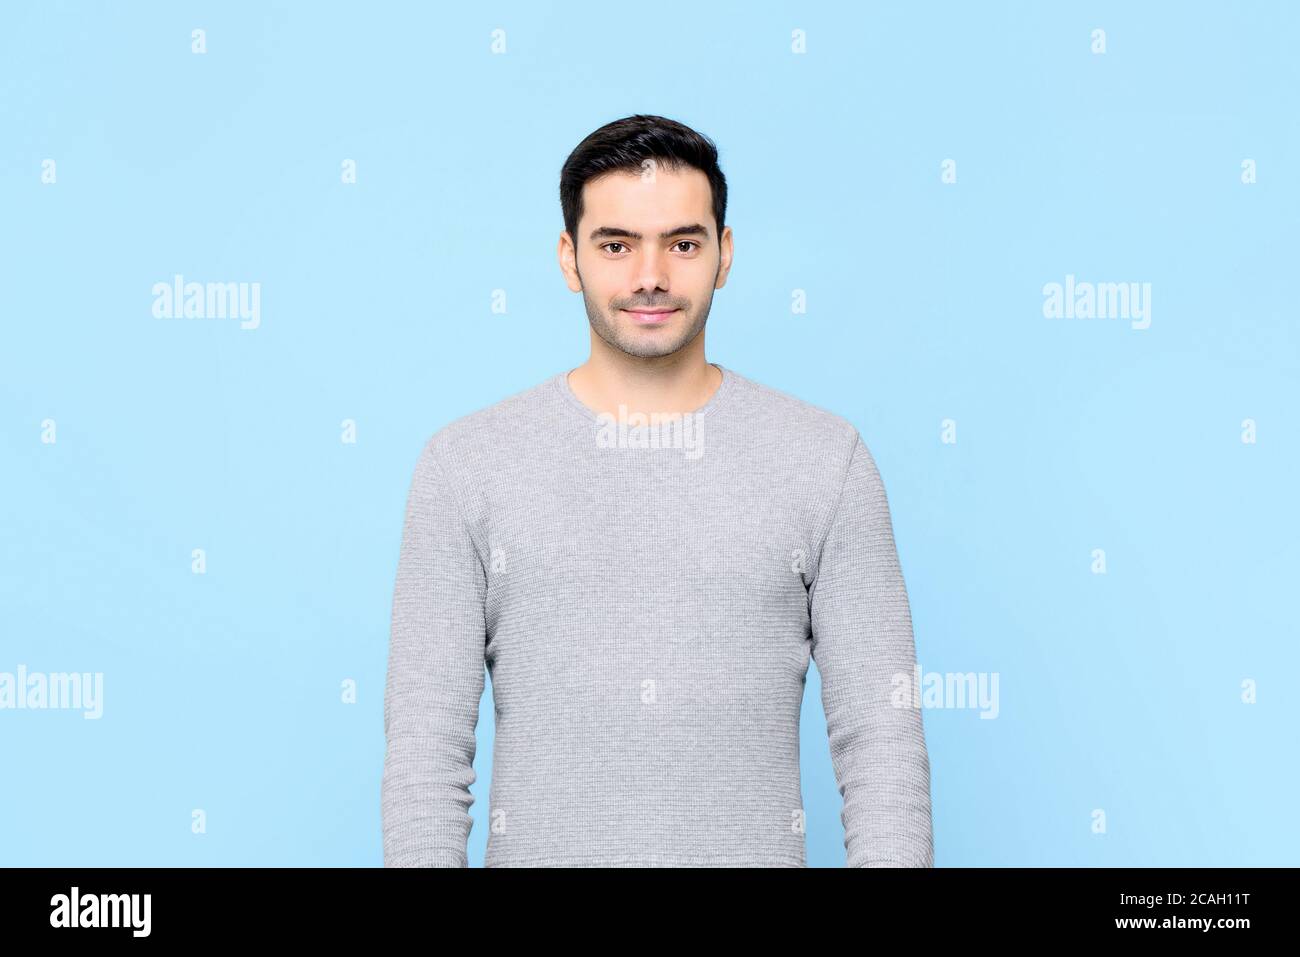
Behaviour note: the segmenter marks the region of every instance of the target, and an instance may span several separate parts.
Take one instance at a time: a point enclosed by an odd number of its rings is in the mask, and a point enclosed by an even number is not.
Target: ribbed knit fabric
[[[929,763],[920,709],[895,704],[900,686],[909,701],[916,661],[910,613],[881,476],[859,433],[848,420],[719,366],[723,381],[704,407],[683,417],[679,434],[630,427],[621,433],[576,398],[565,373],[448,424],[426,441],[410,485],[393,600],[384,721],[387,744],[381,790],[385,866],[466,866],[479,702],[490,673],[496,724],[485,866],[807,866],[799,759],[799,716],[810,656],[819,668],[832,763],[840,792],[848,866],[933,866]],[[637,445],[654,432],[657,448]]]

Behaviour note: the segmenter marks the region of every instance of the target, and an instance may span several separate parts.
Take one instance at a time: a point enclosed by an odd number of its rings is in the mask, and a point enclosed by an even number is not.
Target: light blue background
[[[51,865],[379,865],[382,707],[390,605],[405,494],[422,441],[444,424],[586,359],[588,321],[556,266],[558,169],[591,129],[631,112],[663,113],[714,137],[730,184],[736,263],[708,322],[708,358],[850,418],[871,446],[887,485],[923,670],[999,674],[999,718],[964,709],[927,709],[937,865],[1297,865],[1297,421],[1300,375],[1296,303],[1300,19],[1293,4],[691,4],[6,4],[0,18],[0,670],[104,672],[104,718],[67,711],[0,711],[0,863]],[[810,865],[841,866],[843,837],[815,671],[806,688],[802,741]],[[261,282],[262,325],[153,319],[151,286],[178,273],[192,280]],[[1151,282],[1152,323],[1044,319],[1042,287],[1070,273],[1082,280]],[[490,690],[483,698],[470,860],[482,864],[492,746]],[[189,571],[194,547],[207,549],[207,575]],[[207,30],[207,54],[191,54],[191,29]],[[339,703],[345,678],[359,683],[358,704]],[[807,54],[791,54],[791,30],[807,30]],[[791,314],[792,290],[807,290],[808,314]],[[342,160],[357,160],[358,183],[340,183]],[[39,442],[44,418],[57,421],[57,445]],[[358,444],[339,442],[345,418],[357,420]],[[207,812],[207,834],[191,834],[191,809]],[[1092,549],[1106,549],[1107,574],[1091,573]],[[1244,418],[1258,422],[1258,444],[1240,441]],[[1258,162],[1258,183],[1240,182],[1244,158]],[[940,442],[942,420],[957,421],[957,444]],[[939,182],[946,158],[957,160],[958,183]],[[44,159],[57,161],[57,184],[40,183]],[[1241,703],[1246,678],[1258,681],[1258,704]],[[1089,52],[1096,27],[1106,29],[1107,53]],[[490,311],[494,289],[507,292],[508,314]],[[507,53],[490,53],[495,28],[506,30]],[[1107,833],[1092,833],[1092,810],[1105,809]]]

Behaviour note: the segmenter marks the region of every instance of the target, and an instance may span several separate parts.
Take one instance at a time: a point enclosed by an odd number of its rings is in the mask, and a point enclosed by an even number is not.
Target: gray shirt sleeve
[[[930,772],[921,711],[912,705],[915,652],[908,598],[898,559],[884,485],[869,450],[858,435],[848,466],[841,495],[824,540],[815,577],[809,589],[813,658],[819,670],[833,768],[843,800],[842,818],[848,867],[933,867]],[[895,706],[901,683],[907,706]]]
[[[452,487],[439,460],[437,447],[431,439],[421,452],[409,490],[392,605],[391,632],[384,709],[386,748],[380,789],[384,866],[389,867],[467,867],[467,840],[473,822],[469,814],[479,704],[485,685],[485,572]]]

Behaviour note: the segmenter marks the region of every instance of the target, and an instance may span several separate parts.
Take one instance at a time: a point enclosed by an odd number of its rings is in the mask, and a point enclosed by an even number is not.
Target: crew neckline
[[[696,409],[683,414],[706,415],[717,410],[733,390],[737,376],[732,370],[720,363],[709,363],[722,373],[722,381],[705,403]],[[575,370],[569,369],[556,374],[552,379],[557,391],[565,402],[587,422],[597,422],[601,414],[590,408],[578,398],[568,381],[568,375]]]

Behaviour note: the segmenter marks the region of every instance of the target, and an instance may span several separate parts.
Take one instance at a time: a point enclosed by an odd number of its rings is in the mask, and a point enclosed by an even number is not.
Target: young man
[[[898,685],[910,690],[916,661],[909,607],[882,481],[866,445],[848,420],[705,360],[703,333],[714,290],[724,285],[733,255],[731,228],[725,225],[726,185],[712,141],[671,120],[638,114],[595,130],[571,153],[561,173],[560,266],[572,291],[581,292],[592,329],[587,362],[442,428],[426,442],[410,487],[394,595],[385,705],[386,755],[381,786],[385,866],[466,866],[477,718],[486,669],[491,673],[497,731],[487,817],[486,866],[806,866],[798,722],[810,657],[819,669],[849,866],[933,866],[929,763],[920,710],[895,705]]]

